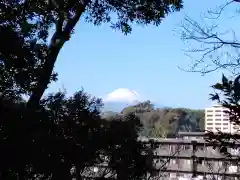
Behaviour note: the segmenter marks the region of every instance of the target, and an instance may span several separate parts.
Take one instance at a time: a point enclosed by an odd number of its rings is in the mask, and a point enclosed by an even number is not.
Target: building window
[[[207,112],[213,112],[213,110],[207,110]]]
[[[223,121],[229,121],[229,119],[224,118]]]
[[[213,121],[213,119],[208,118],[207,121]]]
[[[213,125],[213,123],[207,123],[207,125]]]
[[[228,125],[228,123],[223,123],[223,125]]]
[[[203,164],[203,162],[204,158],[202,157],[201,157],[197,159],[197,163],[199,164]]]
[[[216,130],[221,130],[221,128],[220,127],[216,127]]]
[[[212,117],[214,115],[210,114],[207,114],[207,117]]]
[[[221,112],[221,110],[215,110],[215,112]]]
[[[215,125],[221,125],[221,123],[215,123]]]
[[[228,130],[228,128],[224,127],[223,130]]]
[[[207,127],[207,130],[213,130],[213,127]]]
[[[215,119],[215,121],[221,121],[221,119]]]
[[[215,114],[215,117],[220,117],[222,115],[220,114]]]
[[[228,114],[223,114],[224,117],[228,117],[230,115]]]

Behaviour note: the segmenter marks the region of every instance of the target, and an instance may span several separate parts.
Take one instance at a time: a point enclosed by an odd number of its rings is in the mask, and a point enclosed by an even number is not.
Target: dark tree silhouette
[[[136,179],[141,176],[145,176],[146,171],[145,158],[141,153],[146,147],[137,141],[138,132],[141,127],[139,119],[134,116],[120,117],[111,121],[106,121],[100,117],[100,111],[103,105],[100,99],[93,98],[82,90],[76,93],[71,97],[67,98],[64,93],[61,92],[48,95],[40,101],[40,106],[34,110],[29,111],[29,109],[26,105],[27,103],[22,97],[22,89],[16,85],[13,77],[1,65],[0,70],[2,72],[0,82],[0,142],[1,146],[0,151],[0,179],[17,179],[21,180],[32,179],[41,179],[66,180],[71,179],[75,176],[78,180],[84,178],[84,170],[91,164],[100,164],[106,162],[109,166],[108,174],[115,176],[128,179]],[[70,171],[74,166],[76,174],[71,174]],[[106,156],[109,161],[106,161]]]
[[[137,141],[138,132],[141,127],[139,119],[134,116],[128,116],[123,119],[119,120],[106,121],[100,117],[100,110],[102,104],[100,99],[92,98],[81,90],[68,99],[64,93],[59,92],[48,96],[42,100],[37,111],[28,111],[25,101],[13,101],[1,95],[0,113],[1,117],[0,126],[0,144],[1,142],[0,156],[1,160],[0,165],[0,171],[1,179],[33,179],[38,177],[41,179],[50,179],[65,180],[74,178],[70,172],[74,166],[76,170],[75,175],[77,179],[83,178],[83,170],[90,164],[95,165],[105,163],[109,166],[111,176],[115,176],[119,179],[137,179],[146,175],[147,169],[145,162],[145,157],[141,152],[146,148],[141,143]]]
[[[234,78],[236,79],[230,79],[222,75],[222,82],[216,84],[212,86],[215,91],[215,93],[211,94],[211,99],[222,105],[222,106],[227,108],[228,109],[224,112],[229,115],[229,121],[239,129],[240,121],[239,122],[240,116],[240,77],[239,75]],[[226,148],[230,147],[232,148],[236,148],[235,144],[240,141],[239,140],[240,138],[239,134],[239,130],[234,133],[234,132],[229,133],[231,132],[226,133],[220,131],[216,133],[210,132],[209,131],[206,137],[208,141],[214,143],[212,144],[220,143],[219,150],[223,153],[227,155],[231,156],[231,152],[226,152]]]
[[[136,140],[140,126],[139,119],[133,115],[125,117],[120,117],[116,120],[106,121],[99,116],[102,104],[99,99],[92,98],[82,91],[78,92],[68,99],[64,93],[59,92],[42,98],[44,92],[50,82],[57,80],[57,75],[53,70],[59,53],[64,45],[71,37],[78,21],[82,18],[95,25],[99,25],[103,23],[109,23],[113,29],[118,29],[127,34],[131,32],[131,24],[135,23],[143,25],[153,24],[158,26],[166,15],[174,11],[179,11],[182,7],[182,0],[169,1],[161,0],[148,1],[116,0],[97,1],[83,0],[50,0],[46,1],[40,0],[30,0],[26,1],[18,0],[13,1],[3,0],[0,4],[0,37],[1,41],[0,50],[0,142],[1,146],[0,153],[0,173],[1,179],[16,179],[20,180],[31,179],[45,179],[64,180],[71,179],[73,175],[79,180],[84,176],[83,170],[91,164],[102,163],[103,159],[110,165],[111,175],[120,179],[138,179],[146,174],[145,156],[141,154],[144,146]],[[49,43],[47,41],[51,29],[55,29]],[[117,16],[117,21],[113,22],[111,18]],[[69,172],[74,169],[73,174]]]
[[[158,26],[166,15],[174,11],[179,11],[182,7],[182,0],[155,0],[151,1],[147,0],[140,1],[126,0],[106,0],[102,1],[80,0],[49,0],[45,1],[37,0],[31,0],[25,1],[17,0],[15,1],[5,1],[1,2],[0,29],[1,27],[0,36],[2,42],[9,42],[1,45],[0,52],[0,58],[5,64],[7,70],[14,74],[17,84],[26,89],[30,96],[28,103],[29,107],[33,108],[37,106],[51,79],[55,79],[56,75],[53,70],[57,57],[63,46],[70,38],[77,23],[81,17],[87,21],[96,25],[100,25],[103,23],[110,23],[112,28],[121,30],[123,33],[127,34],[131,32],[131,24],[135,23],[143,25],[153,24]],[[54,27],[54,32],[49,44],[46,42],[49,35],[49,30]],[[23,77],[28,77],[28,81],[22,81]],[[16,71],[12,72],[13,66],[17,67]],[[112,17],[117,16],[115,23]]]

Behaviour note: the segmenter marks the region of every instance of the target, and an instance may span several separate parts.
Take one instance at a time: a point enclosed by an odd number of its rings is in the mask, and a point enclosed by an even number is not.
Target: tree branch
[[[70,35],[74,28],[76,24],[79,20],[82,14],[85,10],[90,1],[91,0],[82,0],[81,4],[80,5],[73,18],[69,20],[64,28],[63,33],[65,37],[69,37],[70,39]]]
[[[48,54],[47,59],[44,64],[43,67],[44,72],[42,72],[40,80],[35,88],[32,93],[27,104],[28,107],[34,108],[38,105],[40,100],[50,81],[50,78],[59,53],[61,49],[65,43],[67,41],[70,39],[70,35],[72,31],[76,24],[79,20],[86,7],[90,1],[91,0],[83,0],[78,6],[76,10],[75,16],[74,16],[70,19],[68,21],[62,31],[62,26],[65,19],[63,16],[63,10],[62,12],[60,8],[59,11],[59,15],[58,23],[56,26],[56,30],[53,36],[52,36],[50,45],[48,49]],[[55,4],[58,8],[57,4]],[[54,0],[52,1],[55,2]]]
[[[194,62],[190,69],[184,71],[191,72],[200,72],[204,74],[215,71],[219,69],[226,69],[233,73],[239,73],[240,63],[240,52],[237,51],[240,49],[240,41],[237,40],[234,33],[234,38],[231,40],[225,40],[226,35],[228,35],[229,31],[222,33],[215,32],[218,26],[214,25],[209,26],[205,25],[201,25],[192,19],[186,16],[185,21],[186,23],[182,25],[181,37],[183,41],[197,43],[197,47],[191,48],[184,52],[190,57],[192,56],[188,55],[192,53],[197,54],[202,56],[197,60],[193,58]],[[235,56],[231,53],[228,52],[235,50]],[[211,59],[211,62],[207,61]]]
[[[208,14],[212,15],[216,15],[216,17],[211,17],[207,16],[207,18],[212,19],[218,19],[221,15],[222,13],[225,9],[226,8],[235,1],[236,3],[236,0],[232,0],[228,2],[226,2],[223,6],[222,4],[219,8],[218,6],[218,10],[216,11],[209,10],[208,13]]]

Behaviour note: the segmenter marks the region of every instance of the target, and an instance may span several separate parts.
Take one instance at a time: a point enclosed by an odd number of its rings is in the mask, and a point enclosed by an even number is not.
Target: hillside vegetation
[[[182,131],[188,132],[192,131],[196,132],[197,131],[204,131],[204,110],[199,110],[183,108],[154,108],[154,105],[150,101],[146,101],[136,105],[127,107],[122,110],[119,114],[115,112],[105,112],[105,118],[110,119],[113,117],[122,115],[124,116],[133,113],[139,117],[143,125],[143,129],[142,130],[141,135],[147,136],[158,137],[172,137],[176,136],[177,132]]]

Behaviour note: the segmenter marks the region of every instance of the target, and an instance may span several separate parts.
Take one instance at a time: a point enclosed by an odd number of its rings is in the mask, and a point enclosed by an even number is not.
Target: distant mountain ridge
[[[199,109],[177,108],[165,107],[159,104],[148,101],[144,101],[135,105],[131,105],[126,103],[112,103],[106,105],[110,105],[111,109],[110,111],[106,111],[102,113],[102,116],[107,119],[115,118],[119,115],[127,115],[133,113],[138,117],[141,122],[143,126],[142,130],[141,130],[140,134],[144,136],[155,137],[175,137],[179,131],[188,132],[194,131],[195,132],[204,131],[204,110]],[[120,110],[121,114],[118,114]]]
[[[125,108],[129,106],[137,105],[138,104],[142,102],[139,101],[135,101],[131,102],[104,102],[104,105],[103,112],[108,111],[118,112],[118,113],[122,111]],[[155,108],[160,108],[165,107],[159,103],[153,103]]]
[[[104,105],[103,111],[109,111],[118,112],[118,113],[120,112],[125,108],[129,106],[136,105],[131,103],[125,102],[105,102]]]

